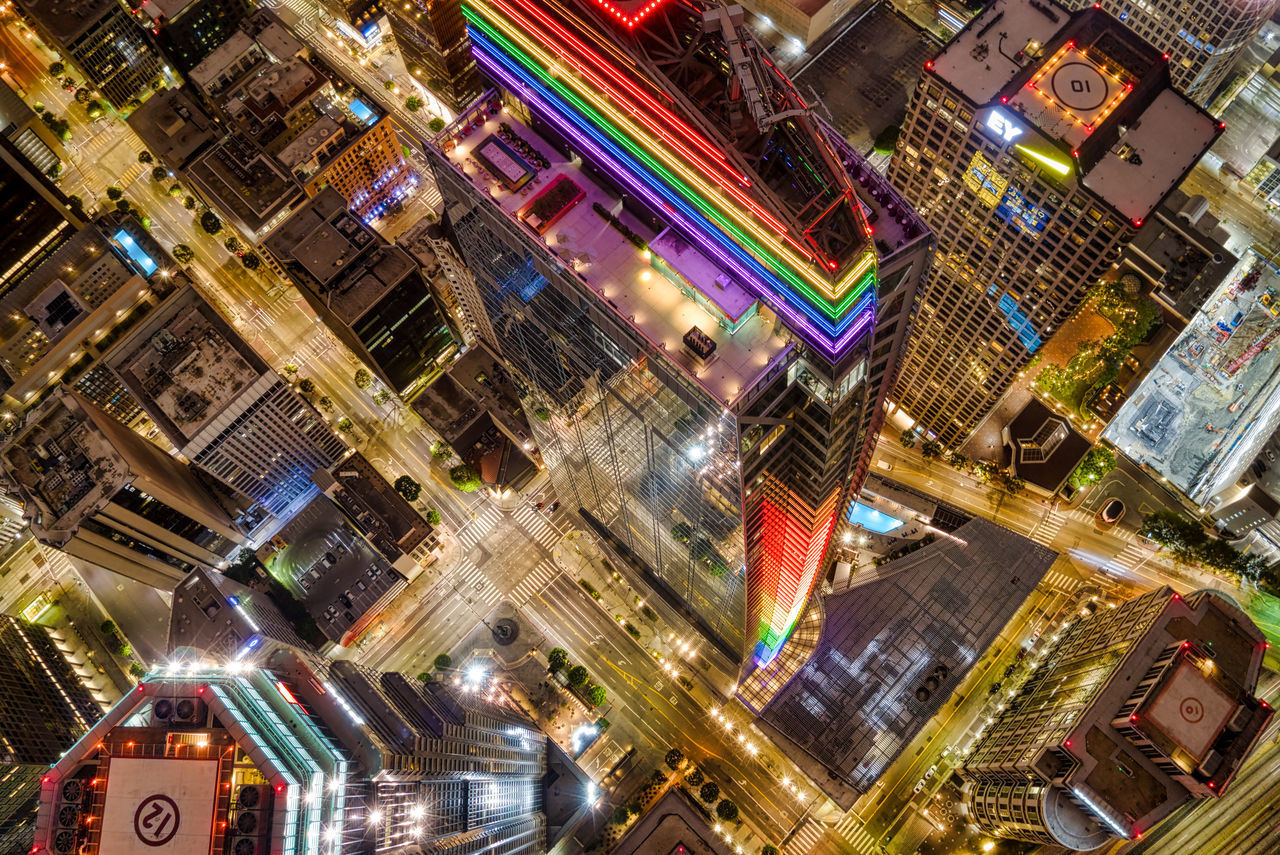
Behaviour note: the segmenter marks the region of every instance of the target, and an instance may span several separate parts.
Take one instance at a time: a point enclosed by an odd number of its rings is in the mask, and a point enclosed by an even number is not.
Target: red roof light
[[[926,70],[932,70],[934,66],[933,60],[926,61],[924,66]]]

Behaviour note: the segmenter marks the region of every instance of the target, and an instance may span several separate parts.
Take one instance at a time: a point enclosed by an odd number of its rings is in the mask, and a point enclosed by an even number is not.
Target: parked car
[[[1123,516],[1126,510],[1125,506],[1121,500],[1117,498],[1109,499],[1098,514],[1099,518],[1105,523],[1113,525],[1119,521]]]

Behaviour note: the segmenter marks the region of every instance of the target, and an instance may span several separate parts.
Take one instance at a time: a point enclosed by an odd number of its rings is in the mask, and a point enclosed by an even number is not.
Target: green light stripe
[[[706,198],[696,192],[641,148],[634,140],[547,72],[540,64],[502,34],[494,29],[500,22],[491,23],[478,17],[482,13],[465,3],[461,8],[466,18],[507,50],[510,56],[576,107],[589,120],[619,145],[626,149],[656,172],[677,192],[723,229],[774,273],[783,277],[808,298],[807,302],[833,320],[840,319],[849,306],[869,288],[868,278],[874,281],[875,263],[839,304],[834,305],[822,295],[813,291],[791,271],[782,266],[777,259],[711,207]],[[511,21],[508,25],[520,29]]]

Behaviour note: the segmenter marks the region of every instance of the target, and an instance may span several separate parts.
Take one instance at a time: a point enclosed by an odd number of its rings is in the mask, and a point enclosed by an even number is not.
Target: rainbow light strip
[[[647,89],[623,70],[628,59],[606,36],[583,28],[581,36],[535,0],[481,0],[463,5],[475,57],[486,72],[555,127],[580,150],[677,227],[773,308],[796,332],[834,359],[861,337],[873,319],[876,261],[872,242],[835,282],[822,273],[819,259],[749,195],[750,182],[715,145],[661,104],[662,91]],[[620,67],[586,43],[589,39],[624,65]]]
[[[837,506],[840,490],[833,491],[818,508],[812,509],[776,479],[769,477],[755,515],[759,516],[749,535],[747,590],[747,626],[757,631],[754,659],[761,667],[773,659],[791,634],[817,581],[823,558],[837,520]]]

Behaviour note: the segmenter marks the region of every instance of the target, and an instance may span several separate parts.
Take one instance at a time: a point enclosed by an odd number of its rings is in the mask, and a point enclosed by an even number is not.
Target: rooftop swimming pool
[[[904,521],[868,506],[855,502],[847,516],[848,521],[870,531],[881,534],[886,534],[902,526]]]

